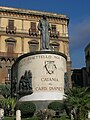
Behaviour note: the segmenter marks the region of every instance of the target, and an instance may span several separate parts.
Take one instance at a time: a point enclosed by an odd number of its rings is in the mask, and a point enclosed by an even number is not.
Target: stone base
[[[19,57],[13,65],[12,68],[12,86],[14,86],[15,80],[16,80],[17,86],[16,85],[16,92],[18,95],[19,101],[29,101],[33,102],[38,103],[37,105],[37,109],[42,109],[46,108],[51,101],[58,101],[63,100],[64,94],[64,89],[65,85],[64,78],[66,72],[67,72],[66,68],[66,64],[67,58],[63,53],[47,50],[43,50],[41,51],[33,52],[25,54]],[[31,85],[32,91],[33,92],[28,95],[27,94],[25,95],[24,93],[24,97],[21,96],[22,94],[20,91],[21,88],[22,90],[22,91],[27,90]],[[19,84],[21,83],[25,83],[23,84]],[[21,87],[20,85],[21,85],[23,86]],[[11,87],[14,88],[15,88],[15,87]],[[14,79],[16,78],[18,79]],[[14,91],[13,89],[12,91]],[[21,95],[19,95],[20,93]],[[27,82],[28,81],[30,82]]]
[[[61,101],[62,102],[64,100],[42,100],[44,101],[39,100],[37,101],[30,101],[35,104],[36,108],[36,111],[47,109],[48,109],[48,105],[53,102],[56,101]]]
[[[39,101],[52,100],[63,100],[64,96],[64,93],[61,93],[57,92],[59,93],[55,92],[36,92],[30,95],[27,95],[19,99],[19,101]]]
[[[53,93],[55,92],[51,93],[47,93],[49,92],[45,93],[41,92],[42,93],[33,93],[32,95],[28,95],[23,97],[18,100],[21,101],[29,101],[33,102],[36,106],[36,110],[47,109],[49,104],[54,101],[62,101],[63,99],[62,95],[63,97],[63,95],[59,93]]]
[[[36,106],[36,111],[41,110],[48,109],[48,105],[53,102],[55,102],[53,100],[49,101],[45,100],[47,101],[32,101]],[[55,101],[57,101],[56,99]],[[62,102],[62,101],[61,100],[61,102]]]

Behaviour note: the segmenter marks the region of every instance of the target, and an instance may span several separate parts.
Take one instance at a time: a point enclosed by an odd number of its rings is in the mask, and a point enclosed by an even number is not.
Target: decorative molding
[[[13,38],[12,37],[8,38],[4,41],[7,42],[11,42],[15,43],[17,41]]]
[[[58,20],[59,21],[60,20],[64,21],[63,20],[69,21],[69,19],[66,15],[54,13],[46,12],[37,11],[31,10],[20,9],[14,8],[4,7],[0,7],[0,11],[1,15],[8,16],[16,17],[20,17],[21,19],[21,17],[26,19],[30,19],[28,18],[32,19],[30,18],[35,19],[39,17],[40,19],[43,15],[43,14],[47,16],[47,18],[54,21],[54,22]]]

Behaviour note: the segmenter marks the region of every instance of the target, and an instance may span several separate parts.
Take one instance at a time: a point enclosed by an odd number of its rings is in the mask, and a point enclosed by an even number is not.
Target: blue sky
[[[81,68],[85,66],[85,54],[84,50],[87,44],[90,43],[90,0],[0,0],[0,6],[4,6],[11,7],[27,9],[36,10],[44,11],[49,12],[53,12],[61,14],[65,14],[66,15],[70,18],[69,27],[69,32],[70,50],[70,54],[72,63],[72,67],[75,68]]]

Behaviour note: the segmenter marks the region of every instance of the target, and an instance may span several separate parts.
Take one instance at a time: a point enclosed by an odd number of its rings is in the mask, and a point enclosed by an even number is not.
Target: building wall
[[[86,46],[85,51],[85,55],[86,63],[86,67],[87,79],[87,86],[90,86],[90,43]]]
[[[72,77],[71,75],[73,86],[81,86],[85,87],[90,86],[90,43],[86,46],[85,51],[85,55],[86,67],[84,67],[80,69],[73,69],[72,72]]]
[[[35,50],[29,47],[32,47],[29,45],[32,45],[37,51],[40,50],[40,33],[38,30],[38,26],[39,20],[43,17],[41,16],[46,15],[48,20],[50,24],[56,26],[56,32],[54,33],[53,34],[51,30],[50,33],[50,45],[53,46],[54,46],[54,48],[52,47],[54,50],[65,54],[67,57],[67,66],[69,66],[68,70],[70,71],[71,68],[70,67],[71,61],[70,63],[69,47],[69,43],[68,28],[69,18],[65,15],[58,14],[54,13],[44,12],[29,10],[20,9],[14,8],[4,7],[0,7],[0,66],[1,64],[0,72],[1,70],[0,74],[2,74],[2,73],[5,75],[1,75],[0,80],[1,84],[3,80],[3,84],[4,83],[7,81],[6,78],[8,79],[8,70],[6,66],[8,61],[10,62],[10,64],[9,66],[11,67],[13,63],[16,59],[19,56],[25,53],[30,52],[30,50]],[[12,52],[11,54],[9,49],[9,53],[7,53],[8,49],[7,45],[9,44],[7,43],[14,44],[14,48],[13,53]],[[8,28],[9,20],[14,20],[14,26],[13,31]],[[34,35],[34,32],[30,31],[31,29],[31,23],[34,22],[36,23],[36,30]],[[69,80],[71,85],[71,83],[70,74],[68,74]],[[3,67],[3,62],[5,62],[4,66]],[[3,70],[4,71],[6,72],[3,73]],[[12,25],[11,26],[12,28]]]
[[[72,70],[72,74],[71,78],[72,78],[73,87],[76,86],[74,87],[79,86],[83,87],[85,83],[84,83],[83,79],[84,77],[84,73],[83,72],[84,68],[80,69],[74,69]]]

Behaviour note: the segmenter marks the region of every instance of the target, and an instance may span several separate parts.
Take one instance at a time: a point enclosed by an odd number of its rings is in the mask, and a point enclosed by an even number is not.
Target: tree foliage
[[[10,114],[9,113],[9,111],[11,115],[12,114],[14,113],[14,109],[16,104],[16,102],[15,98],[11,98],[11,85],[9,84],[0,84],[0,94],[4,96],[0,99],[1,106],[4,110],[6,114]],[[7,112],[8,110],[8,113]]]
[[[53,101],[55,102],[50,103],[48,106],[49,109],[53,109],[52,110],[61,112],[64,108],[64,107],[63,103],[62,103],[58,101]]]
[[[23,102],[18,102],[16,105],[16,109],[22,110],[21,111],[22,117],[28,117],[33,116],[34,112],[35,114],[36,108],[36,107],[34,103],[27,101]]]
[[[88,92],[89,88],[86,88],[82,87],[84,88],[76,87],[77,88],[74,87],[73,89],[69,89],[66,93],[64,103],[65,106],[68,114],[70,114],[70,112],[69,111],[73,108],[75,111],[75,120],[85,120],[86,118],[87,113],[90,108],[90,94],[89,90]]]
[[[0,100],[1,104],[1,105],[5,112],[5,116],[6,114],[9,115],[14,115],[14,111],[16,103],[16,102],[15,98],[2,98],[1,102]]]
[[[9,84],[0,84],[0,93],[6,98],[10,97],[11,95],[11,85]]]

